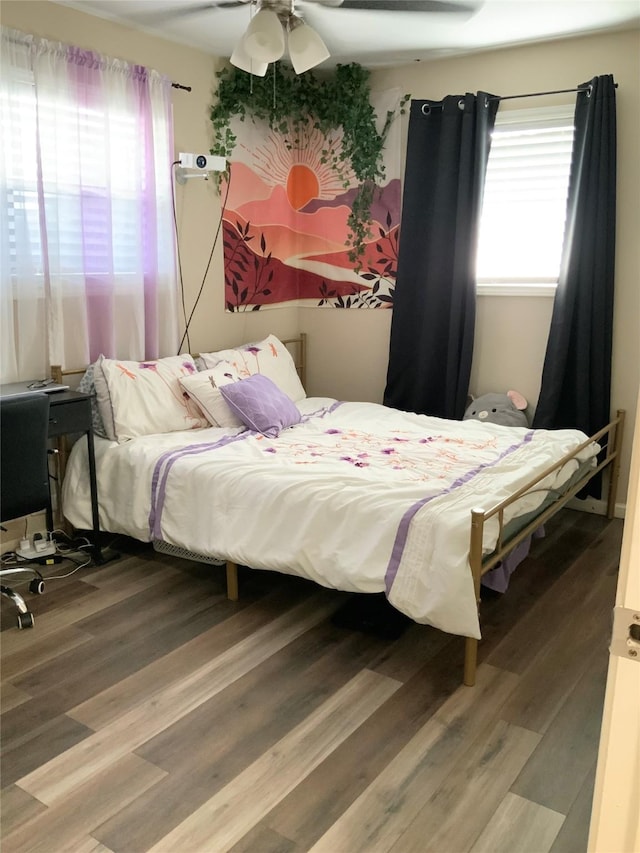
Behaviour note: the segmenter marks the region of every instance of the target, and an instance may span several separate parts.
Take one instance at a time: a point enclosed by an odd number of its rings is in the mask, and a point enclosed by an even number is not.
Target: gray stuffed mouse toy
[[[511,390],[505,394],[488,393],[473,399],[463,415],[463,420],[475,419],[484,422],[507,426],[520,427],[528,427],[529,423],[525,412],[527,405],[527,401],[519,392]]]

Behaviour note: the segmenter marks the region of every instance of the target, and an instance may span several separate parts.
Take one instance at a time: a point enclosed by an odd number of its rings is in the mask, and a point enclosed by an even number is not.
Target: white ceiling
[[[413,61],[592,33],[640,26],[640,0],[450,0],[452,5],[477,6],[474,12],[431,12],[396,9],[392,11],[374,9],[381,0],[369,0],[373,10],[338,8],[339,0],[296,0],[296,10],[323,38],[332,56],[320,68],[356,61],[368,67],[397,65]],[[249,5],[224,7],[225,0],[209,2],[194,0],[63,0],[65,5],[188,45],[221,57],[228,57],[249,23],[251,11]],[[408,7],[419,0],[399,0],[399,5]]]

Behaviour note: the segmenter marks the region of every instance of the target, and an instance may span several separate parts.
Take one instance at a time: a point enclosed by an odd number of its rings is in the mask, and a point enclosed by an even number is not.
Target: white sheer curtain
[[[145,359],[176,353],[178,344],[177,282],[172,220],[171,162],[173,152],[170,81],[155,72],[63,44],[46,41],[2,27],[0,102],[1,378],[3,382],[46,376],[51,362],[76,367],[94,360],[100,353],[117,358]]]

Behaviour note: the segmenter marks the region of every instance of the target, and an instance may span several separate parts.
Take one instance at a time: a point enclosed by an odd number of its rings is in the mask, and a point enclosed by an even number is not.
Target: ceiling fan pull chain
[[[276,107],[276,64],[274,61],[273,66],[273,110],[275,114]]]

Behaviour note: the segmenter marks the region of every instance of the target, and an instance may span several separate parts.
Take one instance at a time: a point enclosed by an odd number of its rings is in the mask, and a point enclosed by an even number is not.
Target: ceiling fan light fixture
[[[243,39],[242,38],[235,48],[230,58],[230,63],[236,67],[252,75],[264,77],[267,71],[269,63],[258,61],[249,56],[244,47]]]
[[[300,74],[318,65],[331,55],[319,34],[301,19],[296,16],[291,16],[288,40],[288,51],[295,73]]]
[[[285,42],[283,28],[277,14],[269,9],[261,9],[252,19],[242,40],[242,49],[250,58],[259,63],[268,63],[276,61],[285,53]]]

